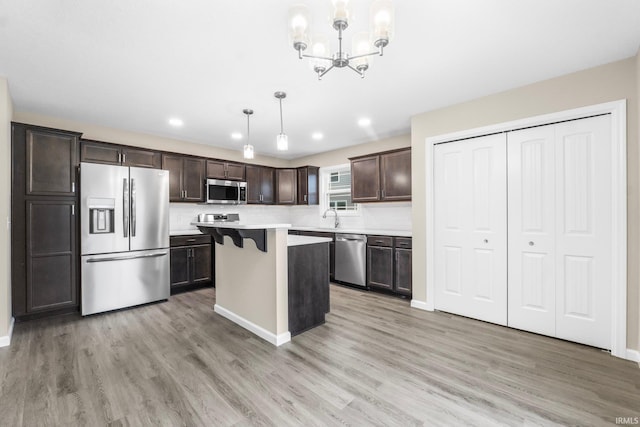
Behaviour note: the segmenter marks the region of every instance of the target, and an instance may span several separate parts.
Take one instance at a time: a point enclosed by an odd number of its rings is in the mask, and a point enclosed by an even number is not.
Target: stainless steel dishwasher
[[[366,287],[366,254],[367,236],[358,234],[335,234],[335,268],[334,279],[338,281],[362,287]]]

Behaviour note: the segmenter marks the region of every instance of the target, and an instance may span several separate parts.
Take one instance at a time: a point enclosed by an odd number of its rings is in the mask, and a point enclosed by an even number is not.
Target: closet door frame
[[[612,288],[611,355],[635,361],[636,352],[626,349],[627,317],[627,159],[626,147],[627,141],[626,99],[616,101],[548,114],[426,138],[425,143],[425,191],[424,195],[426,204],[426,260],[414,260],[414,263],[426,261],[426,301],[414,299],[417,292],[413,292],[414,298],[411,302],[412,307],[430,311],[434,310],[435,277],[434,272],[435,263],[434,258],[434,148],[437,144],[530,127],[550,124],[604,114],[611,114],[611,169],[613,174],[611,187],[612,203],[612,275],[611,280]],[[419,285],[414,279],[414,288]]]

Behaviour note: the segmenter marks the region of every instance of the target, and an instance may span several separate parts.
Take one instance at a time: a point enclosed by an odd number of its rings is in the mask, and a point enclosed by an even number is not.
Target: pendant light
[[[247,117],[247,144],[244,145],[243,150],[243,159],[254,159],[254,147],[250,143],[250,127],[249,123],[250,117],[253,113],[253,110],[249,109],[244,109],[243,112]]]
[[[286,92],[279,91],[274,93],[274,96],[279,99],[280,107],[280,116],[281,132],[277,136],[276,140],[277,144],[277,149],[280,151],[284,151],[288,150],[288,136],[284,133],[283,128],[282,102],[282,101],[286,96]]]

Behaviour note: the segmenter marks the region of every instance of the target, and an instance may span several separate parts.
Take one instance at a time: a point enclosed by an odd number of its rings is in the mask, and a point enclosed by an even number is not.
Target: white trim
[[[8,332],[6,336],[1,336],[0,339],[0,347],[5,347],[10,346],[11,339],[13,331],[15,321],[16,320],[12,317],[10,321]]]
[[[414,308],[427,311],[433,311],[433,307],[431,307],[426,303],[425,302],[414,299],[412,299],[410,305],[413,309]]]
[[[577,119],[600,114],[611,114],[612,144],[612,216],[613,220],[612,241],[613,250],[612,257],[613,264],[612,281],[612,316],[611,355],[622,358],[629,358],[629,352],[626,348],[627,314],[627,177],[626,153],[627,140],[626,99],[579,108],[507,122],[426,138],[425,159],[426,239],[426,266],[427,270],[426,285],[427,301],[422,303],[434,310],[434,299],[435,280],[434,273],[434,206],[433,157],[434,146],[439,143],[480,136],[568,120]]]
[[[290,341],[291,339],[291,335],[289,331],[278,335],[275,334],[232,312],[215,303],[214,308],[215,312],[239,325],[260,337],[261,338],[276,346],[279,346]]]
[[[637,363],[640,364],[640,351],[635,350],[631,349],[627,349],[626,352],[626,359]]]

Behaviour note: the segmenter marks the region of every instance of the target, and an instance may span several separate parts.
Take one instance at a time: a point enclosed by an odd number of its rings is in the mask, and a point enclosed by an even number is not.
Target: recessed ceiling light
[[[371,123],[371,119],[367,118],[360,118],[358,121],[358,125],[362,127],[365,127],[370,125]]]
[[[242,134],[238,132],[234,132],[231,134],[231,138],[235,140],[239,140],[242,139]]]
[[[175,127],[179,127],[183,126],[184,123],[182,119],[176,118],[172,118],[168,120],[170,125]]]
[[[315,132],[310,136],[315,140],[322,140],[324,136],[321,132]]]

